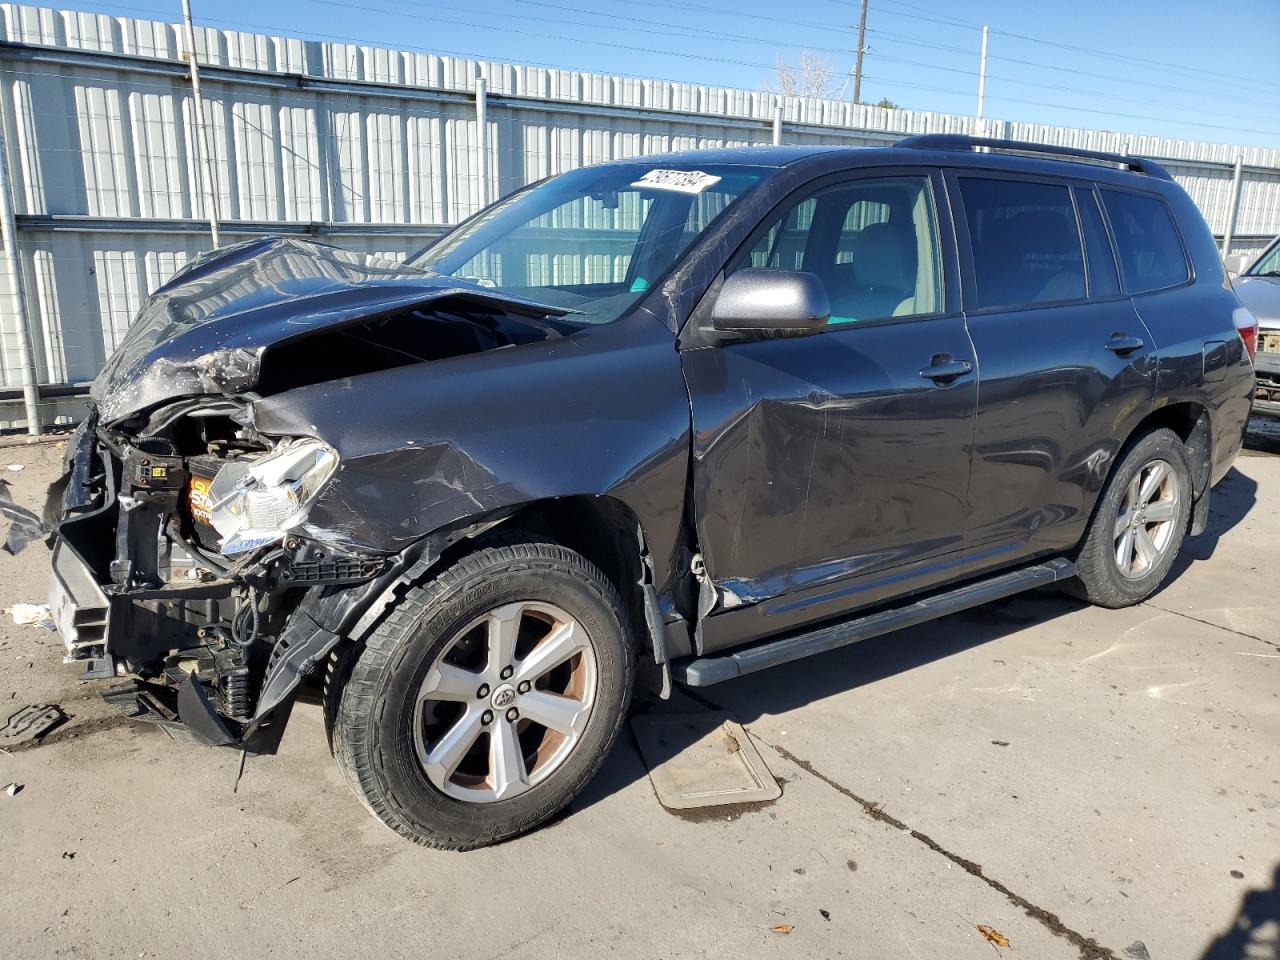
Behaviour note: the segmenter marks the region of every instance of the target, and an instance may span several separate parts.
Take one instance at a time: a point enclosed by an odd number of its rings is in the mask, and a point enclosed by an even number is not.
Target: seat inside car
[[[819,274],[826,285],[831,307],[831,323],[837,323],[902,315],[913,312],[917,270],[917,253],[914,229],[909,222],[890,220],[867,225],[853,236],[851,262],[833,263]]]

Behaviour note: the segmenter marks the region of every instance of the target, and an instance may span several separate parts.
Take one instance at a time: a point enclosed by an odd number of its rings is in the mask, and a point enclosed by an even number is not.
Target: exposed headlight
[[[257,459],[228,463],[219,470],[209,489],[210,516],[212,524],[222,538],[221,552],[228,555],[248,551],[280,540],[288,530],[304,519],[307,508],[337,467],[339,459],[335,451],[320,441],[304,439],[281,445],[271,453]]]

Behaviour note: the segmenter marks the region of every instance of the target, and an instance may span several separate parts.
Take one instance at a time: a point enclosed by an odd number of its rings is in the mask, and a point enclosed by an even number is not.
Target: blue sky
[[[1280,50],[1280,0],[1167,0],[1161,4],[1129,0],[968,0],[870,0],[862,100],[874,102],[886,97],[904,107],[966,113],[975,110],[981,23],[991,26],[986,113],[993,117],[1280,148],[1280,107],[1275,70]],[[196,19],[211,26],[397,46],[501,60],[758,89],[771,81],[776,58],[797,61],[804,49],[826,58],[843,78],[852,68],[858,0],[693,0],[443,0],[192,0]],[[121,4],[70,1],[53,5],[168,20],[180,9],[180,0],[122,0]]]

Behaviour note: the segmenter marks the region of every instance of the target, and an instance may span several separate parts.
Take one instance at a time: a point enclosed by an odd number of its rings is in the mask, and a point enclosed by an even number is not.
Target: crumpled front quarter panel
[[[439,528],[533,500],[576,495],[613,496],[629,506],[641,521],[662,584],[676,543],[687,475],[689,406],[671,331],[641,315],[564,338],[393,369],[297,389],[258,401],[255,412],[257,429],[269,435],[318,437],[336,448],[342,461],[338,472],[311,508],[301,532],[308,537],[394,553]]]

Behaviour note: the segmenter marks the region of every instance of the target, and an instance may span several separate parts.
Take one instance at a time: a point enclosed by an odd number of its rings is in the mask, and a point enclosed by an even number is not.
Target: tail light
[[[1234,324],[1252,363],[1257,356],[1259,325],[1257,320],[1246,307],[1241,306],[1235,309],[1233,313]]]

